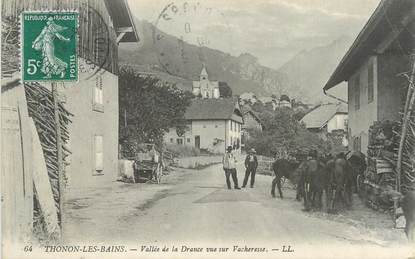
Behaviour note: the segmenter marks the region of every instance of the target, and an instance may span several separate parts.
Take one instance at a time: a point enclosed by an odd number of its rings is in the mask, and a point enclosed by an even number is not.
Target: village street
[[[386,215],[374,212],[359,203],[345,215],[329,215],[319,212],[306,213],[302,211],[301,203],[294,201],[295,194],[293,189],[284,188],[286,196],[284,200],[271,198],[270,191],[271,176],[258,175],[255,189],[229,190],[225,189],[224,174],[219,164],[201,170],[177,169],[164,178],[162,184],[130,184],[115,182],[113,186],[86,192],[79,198],[68,200],[66,204],[66,221],[65,230],[68,243],[100,243],[113,244],[114,240],[119,244],[128,244],[130,248],[138,248],[142,245],[185,245],[189,246],[207,243],[217,247],[238,245],[242,247],[267,247],[270,251],[275,248],[281,250],[283,245],[290,245],[298,249],[303,246],[320,246],[324,244],[327,250],[332,245],[348,247],[365,245],[377,249],[386,249],[399,244],[407,244],[402,230],[392,229],[392,222]],[[239,171],[239,181],[242,181],[242,167]],[[386,259],[389,253],[384,252]]]

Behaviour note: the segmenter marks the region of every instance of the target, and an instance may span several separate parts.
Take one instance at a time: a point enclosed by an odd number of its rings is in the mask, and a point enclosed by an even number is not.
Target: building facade
[[[69,126],[69,131],[70,137],[68,147],[73,153],[69,156],[69,164],[66,169],[69,188],[79,188],[101,185],[115,180],[118,170],[118,76],[108,71],[102,71],[102,72],[86,80],[81,81],[75,85],[69,85],[61,90],[62,96],[64,96],[65,107],[74,115],[72,122]]]
[[[375,121],[396,120],[400,118],[399,112],[402,106],[402,97],[408,84],[407,78],[398,75],[411,70],[408,54],[412,52],[413,40],[409,32],[415,27],[414,16],[415,2],[407,0],[400,1],[394,0],[389,0],[381,2],[369,20],[324,87],[324,92],[342,82],[347,80],[349,120],[348,126],[350,150],[367,152],[369,141],[369,128]]]
[[[196,97],[186,111],[185,116],[187,123],[187,128],[183,135],[179,136],[175,128],[171,128],[164,136],[164,140],[165,144],[185,145],[210,152],[215,153],[225,153],[226,147],[231,146],[238,152],[241,148],[241,136],[242,132],[243,118],[239,103],[236,98],[219,98],[219,88],[217,82],[209,82],[207,70],[203,66],[200,76],[200,81],[193,82],[193,92]]]
[[[214,153],[224,153],[228,146],[234,147],[236,151],[240,151],[241,147],[241,142],[243,119],[241,111],[237,100],[232,98],[227,99],[221,98],[212,98],[208,99],[194,99],[184,115],[187,122],[187,128],[184,134],[179,136],[175,128],[171,128],[164,136],[164,142],[167,144],[184,145],[194,147],[198,149]]]
[[[68,188],[79,188],[101,186],[115,181],[118,173],[118,118],[119,114],[118,93],[118,44],[125,42],[137,42],[138,38],[128,5],[125,0],[116,0],[114,1],[101,1],[99,11],[107,16],[109,34],[113,35],[110,40],[110,44],[113,48],[114,55],[110,61],[111,64],[97,70],[96,65],[89,65],[83,57],[80,61],[80,67],[84,69],[80,73],[80,79],[77,84],[65,86],[61,92],[65,99],[65,105],[70,112],[74,114],[73,121],[69,126],[70,138],[69,147],[72,151],[70,158],[70,163],[67,168]]]

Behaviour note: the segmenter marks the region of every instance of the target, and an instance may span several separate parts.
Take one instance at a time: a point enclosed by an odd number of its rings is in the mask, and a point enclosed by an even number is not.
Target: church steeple
[[[200,74],[200,81],[208,80],[208,74],[204,63],[203,66],[203,67]]]
[[[207,70],[205,64],[203,64],[203,67],[200,74],[200,80],[198,81],[193,81],[193,93],[195,96],[199,96],[202,98],[219,98],[220,96],[219,90],[219,86],[217,81],[211,81],[209,80]]]

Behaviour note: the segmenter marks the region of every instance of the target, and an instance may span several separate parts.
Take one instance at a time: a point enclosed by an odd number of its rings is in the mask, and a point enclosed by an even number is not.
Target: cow
[[[353,181],[352,169],[344,153],[339,153],[335,159],[328,161],[326,166],[328,173],[328,185],[327,192],[328,202],[327,206],[328,208],[328,212],[334,212],[336,209],[336,205],[342,205],[347,208],[351,206],[351,202],[352,192],[351,188]]]
[[[281,178],[284,177],[294,183],[295,183],[294,177],[294,173],[297,168],[299,164],[296,160],[284,158],[280,158],[275,161],[272,166],[275,176],[272,182],[272,184],[271,193],[272,197],[276,197],[275,192],[275,188],[277,185],[279,193],[281,199],[283,199],[283,195],[281,187]]]
[[[322,196],[327,184],[327,175],[326,170],[324,165],[317,157],[316,153],[312,152],[308,159],[308,160],[303,162],[300,166],[301,176],[300,180],[302,187],[304,203],[304,210],[308,211],[313,208],[318,210],[322,208]]]

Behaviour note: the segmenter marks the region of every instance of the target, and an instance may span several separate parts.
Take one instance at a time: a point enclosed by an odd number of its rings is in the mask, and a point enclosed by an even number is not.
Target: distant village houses
[[[279,108],[293,108],[292,102],[288,96],[289,95],[282,94],[278,99],[275,95],[270,96],[254,97],[256,96],[250,97],[252,96],[247,93],[245,93],[240,96],[241,104],[244,105],[252,105],[258,102],[262,103],[263,105],[268,106],[274,110],[278,109]]]
[[[239,97],[241,106],[242,105],[250,105],[255,104],[258,100],[255,94],[251,92],[246,92],[248,93],[242,93]]]
[[[186,145],[210,152],[215,153],[224,153],[227,146],[232,146],[236,151],[241,151],[241,140],[243,120],[242,112],[237,98],[220,98],[218,82],[214,81],[210,81],[205,67],[203,67],[200,74],[199,81],[193,81],[193,92],[196,97],[186,111],[185,116],[187,123],[187,129],[183,135],[179,136],[175,128],[171,128],[164,136],[164,142],[167,144]]]
[[[290,98],[289,99],[288,95],[281,95],[277,103],[277,107],[280,108],[292,108],[292,104]]]
[[[410,55],[413,51],[413,36],[411,32],[415,27],[415,1],[409,0],[389,0],[381,2],[360,33],[349,50],[345,55],[324,87],[324,92],[347,80],[348,94],[348,102],[350,142],[350,150],[361,151],[366,154],[369,143],[369,129],[375,122],[388,120],[395,121],[401,119],[399,114],[403,102],[401,98],[405,96],[408,80],[404,77],[399,75],[410,70]]]
[[[298,101],[295,99],[291,99],[292,107],[293,110],[297,112],[305,112],[309,110],[312,105],[306,104],[302,103],[304,102]]]

